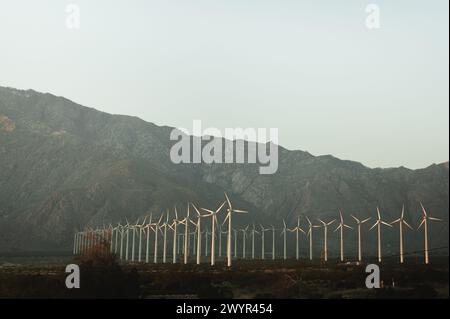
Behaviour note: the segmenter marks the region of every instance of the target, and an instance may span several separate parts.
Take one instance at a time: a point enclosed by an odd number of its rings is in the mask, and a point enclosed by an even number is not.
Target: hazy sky
[[[448,0],[421,1],[401,0],[392,1],[244,0],[161,0],[73,1],[51,0],[0,0],[0,85],[49,92],[110,113],[135,115],[156,124],[192,128],[192,119],[202,119],[204,126],[224,127],[279,127],[279,144],[288,148],[305,150],[315,155],[332,154],[343,159],[353,159],[371,167],[404,166],[418,168],[445,161],[449,159],[449,83]],[[368,3],[379,4],[381,29],[369,30],[365,24],[367,14],[364,9]],[[70,3],[78,4],[81,11],[80,30],[66,28],[66,6]]]

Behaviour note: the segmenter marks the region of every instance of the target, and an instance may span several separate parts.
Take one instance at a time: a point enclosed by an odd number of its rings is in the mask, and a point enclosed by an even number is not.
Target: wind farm
[[[235,209],[229,197],[225,192],[224,199],[215,209],[203,208],[199,209],[194,203],[187,203],[185,218],[180,217],[177,208],[173,208],[172,221],[169,217],[170,211],[164,211],[156,222],[152,222],[153,213],[138,220],[134,224],[130,224],[127,219],[124,225],[119,222],[116,227],[96,227],[88,226],[82,231],[74,232],[73,254],[81,256],[104,245],[104,253],[114,252],[122,263],[134,263],[149,264],[149,253],[153,249],[153,264],[160,262],[166,264],[169,256],[173,264],[182,263],[186,265],[191,263],[200,264],[207,263],[213,268],[218,261],[231,270],[234,261],[252,260],[261,262],[294,260],[306,262],[323,261],[327,263],[332,255],[332,260],[335,264],[374,262],[382,264],[384,258],[392,258],[392,245],[382,241],[382,226],[386,226],[390,232],[394,232],[393,225],[398,225],[399,233],[399,242],[398,256],[400,265],[405,263],[405,255],[412,254],[404,250],[408,240],[414,236],[419,237],[423,227],[424,239],[424,249],[412,253],[422,255],[423,264],[430,264],[430,252],[428,240],[430,230],[429,221],[443,222],[443,219],[430,216],[421,202],[420,205],[422,214],[417,221],[418,226],[415,230],[405,218],[405,208],[402,204],[400,217],[389,223],[381,219],[380,209],[376,206],[376,221],[367,231],[376,229],[376,261],[373,254],[363,248],[364,244],[362,239],[363,227],[372,217],[363,218],[350,214],[354,222],[352,226],[344,222],[345,215],[340,209],[338,217],[339,223],[334,232],[339,231],[339,236],[330,239],[328,229],[336,220],[325,220],[318,218],[319,224],[315,224],[305,215],[306,224],[302,226],[300,214],[296,219],[296,224],[289,226],[283,218],[279,229],[272,224],[265,226],[261,224],[259,230],[255,227],[255,223],[243,225],[239,221],[239,214],[252,215],[251,211]],[[127,238],[131,232],[131,241],[125,240],[125,256],[123,255],[124,233]],[[225,238],[226,255],[222,256],[223,245],[222,234]],[[411,232],[405,238],[403,225]],[[345,234],[352,243],[344,245]],[[322,227],[323,233],[315,232],[313,237],[313,230]],[[183,225],[183,234],[178,233],[179,225]],[[345,254],[344,247],[355,247]],[[315,241],[322,241],[322,246],[318,249]],[[391,255],[381,253],[388,247]],[[313,254],[313,250],[320,250],[319,254]],[[129,248],[131,252],[131,258],[127,257]],[[191,211],[197,214],[191,219]],[[261,251],[260,255],[256,254],[257,248]],[[330,252],[330,245],[336,249]],[[351,231],[356,229],[356,237]],[[344,229],[348,230],[349,234],[344,233]],[[182,242],[178,239],[182,234]],[[145,252],[145,260],[141,257]],[[281,248],[277,254],[277,247]]]
[[[95,259],[115,259],[126,274],[138,272],[141,295],[133,297],[140,298],[342,298],[440,298],[448,296],[448,285],[438,278],[448,277],[448,263],[445,257],[426,240],[435,229],[446,222],[439,214],[431,214],[420,201],[414,214],[403,205],[399,205],[398,217],[389,223],[384,220],[381,205],[372,211],[347,213],[339,208],[337,216],[331,212],[323,217],[315,219],[318,223],[300,213],[278,223],[259,223],[251,208],[236,209],[231,195],[224,193],[223,198],[215,207],[207,208],[200,204],[189,202],[181,212],[176,206],[159,214],[152,212],[145,213],[134,222],[125,221],[99,226],[89,225],[73,234],[73,258],[79,262]],[[365,267],[370,264],[377,264],[381,270],[381,289],[371,290],[364,287]],[[435,274],[418,287],[413,278],[426,278],[427,274]],[[422,249],[411,250],[418,242]],[[128,249],[130,253],[128,260],[124,252]],[[125,238],[128,232],[129,236],[128,245]],[[375,220],[374,224],[368,225],[371,219]],[[128,284],[136,279],[127,279]],[[370,239],[375,245],[369,245]]]

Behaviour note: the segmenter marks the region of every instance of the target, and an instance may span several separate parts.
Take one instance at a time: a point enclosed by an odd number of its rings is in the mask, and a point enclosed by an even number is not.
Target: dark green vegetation
[[[229,192],[236,207],[248,209],[251,214],[234,219],[236,223],[245,223],[256,220],[280,226],[282,217],[292,226],[300,214],[327,219],[337,217],[339,207],[348,219],[351,213],[362,217],[375,216],[375,207],[379,204],[384,218],[389,221],[398,218],[402,204],[406,204],[406,219],[416,227],[420,218],[419,201],[423,201],[429,212],[448,221],[449,203],[449,175],[448,162],[418,170],[404,168],[382,169],[370,169],[357,162],[339,160],[331,156],[314,156],[304,151],[291,151],[280,147],[279,171],[274,175],[258,175],[258,165],[239,164],[217,165],[173,165],[169,158],[171,128],[157,126],[134,117],[107,114],[74,103],[64,98],[29,90],[23,91],[0,87],[0,251],[18,252],[25,251],[63,250],[70,251],[74,230],[89,225],[100,225],[137,218],[150,211],[156,214],[175,205],[182,211],[188,200],[205,207],[216,207],[223,198],[223,191]],[[448,223],[431,226],[430,248],[448,247]],[[397,249],[397,231],[388,231],[382,235],[386,253],[391,253]],[[405,251],[418,251],[422,246],[422,235],[407,233]],[[364,235],[366,250],[375,253],[375,231]],[[355,250],[355,234],[348,231],[345,243]],[[330,235],[330,251],[336,251],[338,241]],[[382,152],[383,145],[373,145]],[[318,235],[317,248],[321,245]],[[410,152],[421,152],[418,148]]]
[[[64,282],[65,278],[64,267],[56,265],[45,267],[28,266],[3,268],[0,272],[0,298],[184,298],[330,298],[334,299],[345,298],[449,298],[448,258],[438,258],[429,266],[418,264],[413,260],[407,259],[407,264],[401,266],[396,263],[383,264],[380,269],[384,288],[368,290],[365,286],[365,266],[349,265],[338,265],[333,259],[327,266],[291,260],[285,261],[267,262],[238,261],[231,271],[226,269],[221,261],[214,269],[205,264],[199,265],[131,265],[120,267],[112,257],[104,258],[76,260],[81,266],[81,288],[77,290],[66,290]]]

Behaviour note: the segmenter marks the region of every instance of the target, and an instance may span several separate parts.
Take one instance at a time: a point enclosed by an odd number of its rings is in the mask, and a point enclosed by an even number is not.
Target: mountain
[[[159,213],[176,205],[183,212],[189,200],[211,208],[216,207],[223,199],[223,191],[230,193],[237,207],[248,209],[250,213],[236,221],[243,224],[254,221],[280,225],[283,218],[290,224],[296,223],[298,214],[307,215],[311,218],[334,219],[338,217],[338,209],[342,210],[348,224],[352,223],[350,214],[375,217],[375,208],[379,206],[384,219],[390,221],[397,218],[404,203],[408,221],[417,227],[420,216],[419,201],[423,202],[429,212],[448,221],[449,209],[449,162],[417,170],[404,168],[372,169],[356,162],[340,160],[332,156],[314,156],[308,153],[279,148],[279,169],[274,175],[260,175],[256,164],[173,164],[169,157],[170,149],[174,142],[169,139],[172,128],[149,123],[135,117],[107,114],[50,94],[0,87],[0,252],[70,250],[74,230],[89,225],[116,223],[126,218],[134,220],[150,211]],[[433,224],[430,241],[433,248],[448,247],[448,223]],[[388,251],[396,252],[397,230],[385,230],[383,235]],[[421,243],[421,235],[411,233],[410,250],[419,250]],[[373,232],[366,234],[368,249],[373,250],[375,238]],[[330,250],[336,244],[331,234]],[[355,234],[349,233],[345,235],[350,239]],[[315,245],[321,245],[319,235]]]

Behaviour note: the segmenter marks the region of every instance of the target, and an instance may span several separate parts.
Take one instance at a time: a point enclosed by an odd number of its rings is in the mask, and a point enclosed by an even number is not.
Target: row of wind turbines
[[[233,208],[232,203],[225,192],[225,201],[215,210],[204,208],[199,209],[195,204],[188,203],[185,217],[180,219],[176,206],[174,210],[174,218],[170,220],[169,212],[162,214],[158,220],[153,220],[153,215],[144,218],[142,222],[138,220],[135,224],[131,224],[127,221],[125,225],[118,223],[115,227],[111,225],[95,229],[89,228],[74,234],[74,254],[84,255],[99,246],[106,250],[119,256],[121,260],[128,262],[143,262],[143,238],[145,242],[145,263],[150,263],[150,240],[153,236],[153,263],[158,263],[160,240],[162,241],[162,263],[168,263],[168,244],[172,243],[172,263],[178,263],[181,258],[184,264],[188,264],[190,255],[194,255],[197,264],[201,264],[202,256],[209,257],[210,265],[214,266],[216,262],[216,251],[222,258],[222,237],[226,234],[226,254],[227,266],[231,267],[233,258],[238,258],[238,243],[241,239],[242,258],[256,259],[255,242],[258,234],[261,242],[261,260],[266,259],[266,232],[271,232],[272,245],[271,254],[272,260],[276,258],[275,249],[276,233],[277,229],[273,226],[267,228],[262,225],[242,228],[233,228],[232,220],[235,213],[242,214],[248,211]],[[283,259],[287,259],[287,232],[295,233],[295,259],[300,260],[299,248],[300,233],[306,235],[309,241],[309,259],[313,261],[313,229],[322,228],[323,232],[323,261],[328,261],[328,229],[336,220],[325,221],[321,219],[317,219],[320,224],[314,225],[309,218],[305,216],[308,223],[306,231],[300,226],[300,216],[294,228],[288,228],[284,220],[280,234],[283,238]],[[399,224],[400,263],[404,263],[404,225],[413,231],[413,227],[405,220],[403,205],[400,217],[389,223],[381,219],[380,211],[377,206],[377,219],[369,230],[377,229],[377,253],[378,261],[382,263],[382,252],[381,227],[386,226],[392,228],[394,224]],[[424,263],[429,265],[429,254],[428,241],[429,221],[443,221],[429,215],[421,202],[422,216],[418,231],[423,225],[424,233]],[[344,231],[355,229],[345,223],[342,213],[339,209],[338,224],[334,231],[339,231],[340,247],[340,261],[344,262]],[[360,219],[352,215],[357,233],[357,261],[362,262],[362,237],[363,225],[372,218]],[[220,223],[217,217],[226,204],[224,220]],[[251,242],[251,252],[248,258],[246,247],[249,235]],[[203,225],[202,221],[210,219],[209,225]],[[191,207],[196,214],[191,218]],[[131,253],[130,250],[130,233],[131,235]],[[215,248],[218,240],[218,249]],[[172,238],[170,241],[170,230]]]

